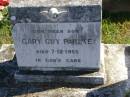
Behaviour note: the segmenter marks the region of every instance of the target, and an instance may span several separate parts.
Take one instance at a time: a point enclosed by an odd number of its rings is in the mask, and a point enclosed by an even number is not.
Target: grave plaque
[[[99,85],[104,83],[104,69],[100,61],[100,38],[101,32],[100,34],[101,18],[101,0],[11,0],[9,8],[10,18],[13,25],[12,33],[14,41],[15,48],[18,66],[19,68],[18,72],[16,72],[15,77],[18,81],[29,82],[57,82],[70,83],[74,84],[75,83],[86,84]]]
[[[81,3],[82,2],[77,3],[73,0],[69,6],[70,2],[65,3],[61,2],[56,4],[52,1],[51,3],[57,6],[52,6],[47,4],[43,4],[41,3],[47,3],[43,0],[33,1],[33,5],[32,3],[28,1],[22,1],[24,2],[12,0],[10,7],[10,12],[12,23],[14,24],[13,31],[13,36],[15,47],[18,65],[19,67],[28,68],[33,68],[36,70],[83,70],[87,71],[89,70],[94,71],[99,69],[100,67],[100,34],[101,12],[101,6],[98,1],[91,2]],[[38,1],[40,1],[39,4],[38,3],[37,5]]]
[[[100,23],[98,22],[93,22],[89,23],[22,23],[16,24],[13,30],[13,35],[15,42],[16,53],[19,66],[24,67],[53,68],[68,68],[73,69],[77,68],[86,69],[98,69],[99,67],[100,61],[100,32]]]

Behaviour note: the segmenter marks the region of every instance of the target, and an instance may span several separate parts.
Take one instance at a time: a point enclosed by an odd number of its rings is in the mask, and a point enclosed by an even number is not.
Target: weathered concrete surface
[[[14,50],[14,45],[11,45],[5,44],[1,46],[0,49],[0,62],[3,62],[8,61],[13,59],[15,53]]]
[[[56,85],[48,84],[50,85],[45,84],[41,85],[31,84],[32,83],[23,85],[18,84],[18,83],[9,87],[2,87],[1,85],[0,92],[0,97],[22,97],[124,97],[126,91],[130,86],[130,81],[128,78],[128,74],[127,69],[129,70],[130,64],[129,57],[130,59],[130,47],[127,45],[115,45],[107,44],[109,45],[104,45],[104,60],[107,79],[107,83],[104,85],[89,89],[85,87],[88,87],[86,86],[68,86]],[[8,62],[8,66],[10,64],[11,66],[11,62]],[[5,64],[1,62],[0,66]],[[10,84],[12,84],[11,81]]]
[[[108,84],[113,84],[119,82],[123,79],[125,79],[123,80],[127,79],[128,72],[127,71],[125,59],[126,55],[125,57],[125,49],[126,45],[114,45],[108,44],[110,45],[104,45],[105,50],[104,55],[105,61],[104,59],[105,63],[105,66],[107,74],[107,78]]]
[[[28,7],[26,6],[31,7],[36,6],[34,7],[43,6],[48,6],[46,7],[51,6],[76,6],[81,5],[79,6],[88,5],[93,5],[100,4],[101,6],[102,2],[101,4],[101,0],[38,0],[40,1],[32,0],[11,0],[10,5],[10,6],[17,7],[26,7],[24,6]]]

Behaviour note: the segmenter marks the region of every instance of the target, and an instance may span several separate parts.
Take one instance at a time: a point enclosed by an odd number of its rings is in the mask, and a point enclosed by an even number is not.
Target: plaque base
[[[101,85],[105,83],[105,72],[103,64],[98,72],[91,73],[85,72],[77,72],[79,71],[75,72],[77,71],[73,72],[75,71],[66,72],[58,71],[59,72],[43,71],[45,72],[41,71],[33,71],[21,70],[17,72],[16,71],[15,78],[17,81],[18,82],[22,82],[37,83],[49,83],[60,84],[64,85],[65,84],[69,84],[69,85],[71,84],[76,85],[76,84],[80,85],[78,84],[83,85],[89,85],[94,86]]]

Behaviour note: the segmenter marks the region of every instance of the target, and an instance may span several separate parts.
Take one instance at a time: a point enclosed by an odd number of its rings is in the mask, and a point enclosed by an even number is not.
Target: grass
[[[105,10],[103,15],[102,30],[102,35],[103,33],[102,38],[102,42],[104,43],[108,43],[123,44],[129,44],[130,42],[130,13],[128,12],[113,13],[105,12]]]
[[[130,42],[130,13],[126,12],[115,13],[111,13],[104,11],[103,12],[102,30],[102,41],[103,43],[112,44],[129,44]],[[13,43],[13,41],[11,35],[11,28],[7,9],[3,10],[2,14],[4,15],[4,19],[1,21],[0,22],[0,44],[8,44]]]
[[[11,35],[12,37],[11,32],[11,27],[10,23],[7,9],[4,9],[2,12],[2,13],[4,17],[5,18],[1,21],[0,22],[0,44],[8,44],[13,43],[12,39]]]

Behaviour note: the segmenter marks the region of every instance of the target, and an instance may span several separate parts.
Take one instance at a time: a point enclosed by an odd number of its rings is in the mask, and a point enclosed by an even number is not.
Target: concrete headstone
[[[19,67],[31,68],[35,68],[37,70],[86,70],[84,71],[91,70],[99,70],[100,66],[100,35],[101,13],[101,9],[100,0],[96,0],[92,1],[88,0],[87,1],[81,0],[81,2],[72,0],[70,1],[64,1],[66,0],[61,1],[55,0],[56,2],[52,1],[42,0],[38,0],[34,1],[30,0],[26,1],[22,0],[18,1],[16,0],[12,0],[11,4],[10,5],[10,14],[12,22],[14,25],[13,32],[13,36],[14,40],[17,59]]]

